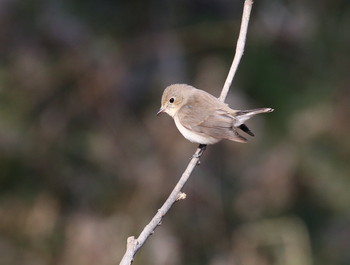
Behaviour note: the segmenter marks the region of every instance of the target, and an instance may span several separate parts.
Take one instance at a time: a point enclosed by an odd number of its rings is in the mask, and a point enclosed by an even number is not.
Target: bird
[[[239,130],[251,136],[254,136],[253,132],[249,129],[245,122],[252,117],[258,114],[271,112],[275,110],[271,108],[259,108],[247,110],[239,110],[231,109],[228,105],[209,93],[186,84],[173,84],[165,88],[161,100],[161,106],[157,114],[166,113],[171,116],[174,120],[177,128],[184,137],[191,142],[203,145],[209,145],[214,144],[224,139],[241,143],[245,143],[249,140],[238,133]]]

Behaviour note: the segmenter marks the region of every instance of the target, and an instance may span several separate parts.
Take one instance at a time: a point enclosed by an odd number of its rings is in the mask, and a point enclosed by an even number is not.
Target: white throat
[[[167,114],[174,118],[175,115],[177,111],[175,108],[166,108],[165,111]]]

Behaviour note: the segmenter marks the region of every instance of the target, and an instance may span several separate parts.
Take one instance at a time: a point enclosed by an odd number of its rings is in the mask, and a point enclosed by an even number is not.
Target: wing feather
[[[183,105],[181,109],[177,113],[179,120],[184,127],[197,133],[203,136],[209,136],[213,137],[217,139],[228,139],[233,141],[242,142],[247,142],[247,139],[238,134],[233,125],[236,119],[233,115],[229,113],[230,109],[225,103],[221,103],[214,97],[209,97],[208,94],[204,94],[201,98],[201,104],[206,106],[205,110],[198,108],[199,101],[198,100],[198,96],[194,95],[190,97],[186,104]],[[218,102],[221,104],[217,104]]]

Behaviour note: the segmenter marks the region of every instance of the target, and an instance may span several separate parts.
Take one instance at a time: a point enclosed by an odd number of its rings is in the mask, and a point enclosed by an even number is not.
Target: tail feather
[[[235,113],[236,120],[234,124],[235,127],[238,127],[244,131],[249,134],[246,130],[248,127],[244,125],[244,122],[251,118],[253,116],[258,115],[256,114],[267,113],[271,112],[274,110],[271,108],[256,108],[258,109],[244,110],[240,110]],[[243,124],[243,128],[239,127]],[[250,132],[249,128],[248,131]]]
[[[251,131],[245,124],[241,124],[238,128],[239,128],[246,133],[251,136],[255,136],[253,132],[251,132]]]
[[[233,131],[233,135],[232,135],[226,138],[229,140],[242,143],[247,143],[248,141],[247,139],[239,134],[234,130]]]

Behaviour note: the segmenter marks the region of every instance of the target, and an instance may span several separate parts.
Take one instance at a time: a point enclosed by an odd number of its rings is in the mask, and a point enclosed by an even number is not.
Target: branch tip
[[[129,244],[127,245],[134,244],[135,240],[135,237],[133,236],[131,236],[127,238],[127,244]]]

